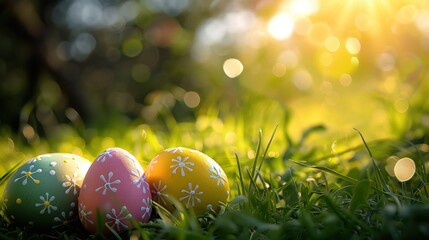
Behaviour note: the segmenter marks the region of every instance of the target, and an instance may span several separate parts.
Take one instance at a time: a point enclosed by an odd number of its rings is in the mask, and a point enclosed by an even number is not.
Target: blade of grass
[[[249,195],[253,193],[252,188],[252,186],[254,190],[258,193],[259,193],[259,190],[254,179],[253,179],[250,171],[248,170],[250,169],[246,169],[247,172],[249,176],[250,180],[249,189],[248,193]]]
[[[255,176],[256,169],[257,163],[259,156],[262,143],[262,131],[263,130],[259,129],[258,142],[257,144],[256,151],[252,167],[251,174],[251,178],[254,178]]]
[[[21,161],[15,165],[10,169],[1,177],[0,178],[0,185],[4,183],[15,171],[21,164],[24,161]]]
[[[261,182],[264,189],[264,190],[268,191],[269,190],[267,186],[267,184],[265,180],[262,176],[259,170],[258,172],[257,170],[256,175],[257,179],[259,178]]]
[[[308,128],[304,131],[300,140],[298,144],[297,145],[298,148],[303,145],[303,144],[308,137],[313,133],[326,130],[326,128],[323,124],[319,124],[319,125],[312,126]]]
[[[419,175],[417,171],[416,174],[418,177],[419,178],[421,187],[419,187],[415,193],[417,194],[420,190],[421,191],[422,188],[423,190],[426,198],[429,198],[427,188],[427,186],[420,174]]]
[[[303,225],[304,229],[305,229],[307,234],[309,234],[308,237],[310,239],[316,239],[317,233],[317,229],[314,222],[312,217],[310,213],[306,208],[302,207],[300,207],[300,213],[299,217],[300,221]]]
[[[116,239],[121,240],[122,240],[122,239],[118,233],[110,226],[108,226],[110,225],[106,223],[104,224],[107,229],[111,232]]]
[[[422,176],[427,176],[428,174],[427,175],[425,164],[423,160],[421,159],[425,159],[418,148],[417,145],[410,141],[408,141],[410,145],[414,148],[414,150],[417,154],[417,165],[417,169],[415,173],[418,177],[420,181],[420,184],[422,184],[423,188],[426,198],[428,198],[428,192],[426,186],[425,181]],[[421,175],[418,173],[421,172]],[[417,194],[417,191],[416,192]]]
[[[237,165],[239,175],[239,179],[241,188],[241,193],[239,194],[246,195],[246,191],[244,186],[244,182],[242,172],[241,166],[238,155],[236,154],[235,154]]]
[[[374,168],[376,171],[376,177],[379,182],[382,186],[383,192],[390,196],[394,201],[397,205],[399,208],[401,205],[401,204],[397,196],[391,191],[386,182],[382,174],[380,169],[377,165],[369,148],[363,136],[360,131],[355,128],[353,129],[356,131],[357,131],[361,138],[366,149],[367,150],[372,162],[372,164]]]
[[[266,147],[263,155],[258,168],[258,170],[259,172],[265,159],[268,153],[268,151],[274,138],[276,132],[278,127],[278,125],[276,125],[275,129],[273,131],[273,133],[272,133],[268,143]]]
[[[381,182],[383,188],[386,188],[387,186],[386,182],[383,177],[380,169],[377,165],[370,150],[370,149],[367,144],[363,136],[360,131],[355,128],[354,127],[355,132],[356,130],[360,136],[365,147],[371,159],[372,164],[375,170],[376,170],[376,174],[379,178]]]
[[[332,174],[348,182],[353,184],[357,184],[358,182],[358,180],[342,174],[336,171],[326,167],[313,165],[309,165],[304,163],[292,160],[289,160],[292,162],[298,165],[319,170]]]
[[[324,199],[326,204],[328,208],[332,210],[332,212],[345,222],[350,221],[364,229],[365,232],[370,233],[372,232],[371,228],[367,226],[367,224],[356,218],[354,214],[351,214],[346,211],[344,211],[340,208],[338,204],[336,204],[332,198],[328,195],[324,195]]]
[[[165,223],[172,225],[177,225],[179,224],[179,220],[165,208],[161,205],[158,203],[154,201],[152,201],[153,206],[156,210],[156,211],[164,222]]]
[[[264,185],[264,180],[263,180],[259,173],[263,163],[268,153],[268,150],[274,138],[277,128],[277,126],[276,126],[265,149],[263,154],[260,160],[258,168],[256,168],[259,157],[261,151],[262,141],[262,132],[261,128],[259,131],[258,141],[255,158],[254,159],[251,172],[248,171],[249,176],[254,187],[258,192],[258,189],[256,185],[256,182],[259,174]],[[253,185],[249,185],[249,194],[251,191],[250,187]]]
[[[358,207],[367,203],[367,199],[369,194],[370,185],[370,181],[368,180],[361,180],[356,186],[351,200],[349,208],[351,213],[355,212],[355,211]]]
[[[308,159],[307,162],[312,163],[316,163],[329,158],[341,156],[348,153],[355,151],[361,148],[363,146],[359,145],[340,151],[341,152],[337,152],[313,159]],[[387,140],[378,140],[370,142],[370,144],[377,144],[385,142]],[[288,158],[284,158],[284,160],[289,160]]]

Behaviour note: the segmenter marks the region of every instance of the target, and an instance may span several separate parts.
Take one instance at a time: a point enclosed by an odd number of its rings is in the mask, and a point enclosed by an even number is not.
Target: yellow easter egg
[[[224,203],[228,200],[230,188],[226,174],[217,162],[202,152],[182,147],[168,148],[153,158],[147,168],[146,173],[146,178],[150,186],[153,200],[172,212],[177,208],[174,204],[174,200],[179,201],[185,208],[191,208],[197,213],[202,213],[211,210],[219,210],[220,203]]]

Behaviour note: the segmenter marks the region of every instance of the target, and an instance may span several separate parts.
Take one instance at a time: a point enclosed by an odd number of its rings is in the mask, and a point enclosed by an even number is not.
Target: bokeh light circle
[[[413,176],[415,173],[416,167],[414,161],[410,158],[400,158],[396,163],[394,167],[394,172],[395,176],[400,182],[404,182],[410,180]]]
[[[240,60],[234,58],[230,58],[226,60],[225,61],[223,65],[223,69],[225,73],[228,77],[233,78],[237,77],[243,72],[244,68],[244,67]]]
[[[190,108],[196,108],[200,103],[200,97],[198,93],[194,91],[189,91],[185,93],[184,98],[184,103]]]
[[[142,42],[138,39],[134,38],[130,38],[123,43],[122,50],[123,54],[129,57],[134,57],[138,56],[141,52],[143,48],[143,46]]]

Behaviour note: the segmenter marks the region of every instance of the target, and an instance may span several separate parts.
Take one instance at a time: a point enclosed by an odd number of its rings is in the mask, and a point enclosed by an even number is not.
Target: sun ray
[[[338,10],[339,14],[336,21],[335,30],[341,33],[346,33],[346,31],[357,30],[367,32],[371,37],[378,36],[387,30],[389,30],[388,25],[394,16],[393,12],[393,2],[386,0],[349,0],[347,1],[337,0],[332,1],[330,8]]]

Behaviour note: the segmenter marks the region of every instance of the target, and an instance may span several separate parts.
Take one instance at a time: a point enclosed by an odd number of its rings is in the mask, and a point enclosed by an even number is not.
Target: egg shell
[[[28,161],[18,168],[8,181],[3,195],[2,210],[10,221],[22,227],[27,226],[34,227],[34,229],[43,231],[48,229],[57,228],[74,221],[78,221],[77,215],[78,197],[83,179],[91,163],[87,160],[77,155],[62,153],[52,153],[38,156]]]
[[[133,221],[146,222],[150,219],[152,209],[151,204],[151,196],[149,186],[145,178],[143,169],[135,157],[125,150],[120,148],[110,148],[99,155],[91,165],[84,179],[81,192],[79,196],[79,218],[83,226],[91,233],[102,232],[107,235],[111,232],[103,225],[107,224],[119,233],[133,227]],[[103,226],[103,229],[98,229],[99,226]],[[103,221],[101,225],[98,221]]]
[[[226,174],[217,162],[202,152],[182,147],[176,147],[167,149],[156,156],[151,160],[146,171],[147,180],[150,184],[153,200],[163,206],[172,213],[177,207],[173,204],[174,200],[180,201],[183,206],[187,208],[191,208],[197,213],[202,213],[211,210],[219,211],[220,202],[224,203],[228,200],[230,188]]]

